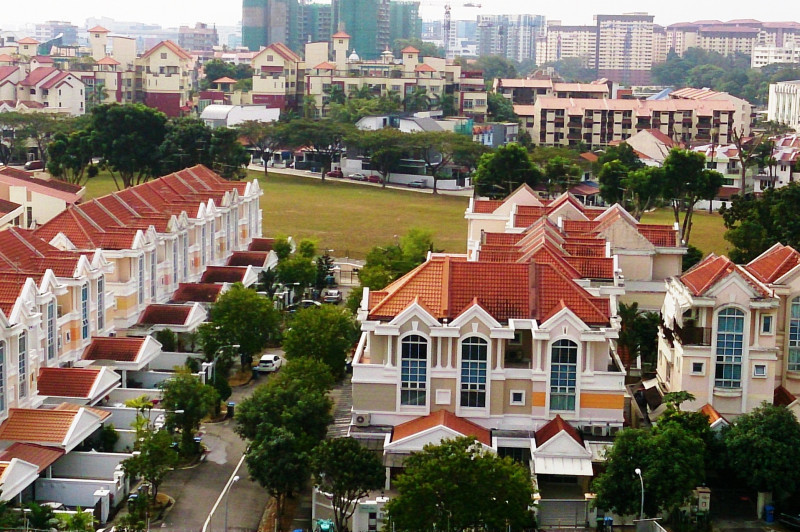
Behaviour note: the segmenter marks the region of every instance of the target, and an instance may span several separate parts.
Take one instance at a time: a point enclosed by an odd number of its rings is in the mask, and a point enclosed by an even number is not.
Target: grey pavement
[[[218,423],[202,425],[203,441],[209,450],[205,461],[195,468],[175,471],[168,474],[160,489],[177,501],[161,526],[161,530],[172,532],[200,532],[209,513],[221,494],[244,452],[246,445],[233,431],[234,423],[231,419]],[[268,497],[266,493],[257,483],[250,480],[246,465],[243,463],[237,473],[241,480],[232,485],[228,505],[228,531],[248,532],[257,530]],[[207,532],[224,531],[225,506],[226,501],[223,497],[211,518]],[[234,388],[230,401],[238,403],[250,394],[258,383],[267,380],[263,377],[245,386]]]

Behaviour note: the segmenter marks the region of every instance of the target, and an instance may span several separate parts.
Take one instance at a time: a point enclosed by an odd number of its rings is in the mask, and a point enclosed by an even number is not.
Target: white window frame
[[[0,412],[5,412],[6,408],[6,377],[5,373],[6,363],[7,343],[0,339]]]
[[[56,304],[54,299],[47,304],[46,316],[47,324],[46,351],[47,360],[51,360],[55,358],[56,354],[56,344],[55,340],[56,328]]]
[[[509,391],[509,405],[514,406],[524,406],[526,401],[526,394],[525,390],[519,390],[513,389]],[[521,394],[521,400],[515,400],[514,397],[517,394]]]
[[[767,365],[765,364],[757,363],[753,365],[752,374],[753,378],[762,378],[764,379],[768,377]]]
[[[145,295],[145,285],[144,281],[145,275],[145,258],[142,254],[138,259],[137,273],[138,289],[138,302],[140,305],[144,303]]]
[[[692,364],[691,369],[691,375],[705,376],[706,372],[706,363],[704,362],[698,362],[692,361],[691,364]],[[701,370],[699,371],[695,371],[694,365],[696,364],[700,364],[701,366]]]
[[[399,346],[398,366],[400,370],[399,402],[400,408],[424,408],[428,406],[428,400],[430,369],[430,353],[431,343],[429,339],[420,334],[414,333],[406,336],[400,339]],[[423,368],[424,372],[424,380],[419,380],[403,379],[403,365],[404,361],[403,352],[403,346],[405,342],[413,343],[425,346],[425,355]],[[403,403],[403,391],[414,392],[422,392],[423,399],[422,403]],[[419,361],[423,361],[423,359],[409,357],[409,360]],[[416,337],[421,340],[411,340],[412,337]],[[416,375],[418,376],[420,372],[417,368]],[[416,387],[410,386],[410,384],[416,384]],[[409,386],[403,386],[407,383]]]
[[[548,354],[550,362],[550,369],[548,378],[549,400],[548,405],[550,411],[562,412],[576,412],[579,405],[578,388],[580,353],[580,344],[569,338],[560,338],[552,343],[549,347]],[[569,386],[569,380],[566,386],[561,386],[560,381],[554,383],[553,366],[555,365],[562,366],[568,376],[571,372],[575,381],[573,386]],[[575,356],[575,362],[554,362],[553,357],[555,348],[574,350]],[[554,396],[567,398],[571,396],[573,400],[572,408],[554,408],[553,404]],[[571,345],[556,345],[561,342],[569,342]]]
[[[20,332],[18,339],[18,395],[20,399],[26,397],[28,388],[27,383],[28,365],[27,354],[28,348],[27,343],[27,331]]]
[[[104,277],[102,274],[97,281],[97,327],[98,331],[103,331],[105,327],[105,286]]]
[[[90,292],[89,281],[81,286],[81,339],[86,340],[89,336],[90,332],[89,315],[89,308]]]
[[[760,322],[760,331],[762,335],[774,335],[775,327],[775,314],[762,314]],[[770,327],[764,328],[768,321]]]

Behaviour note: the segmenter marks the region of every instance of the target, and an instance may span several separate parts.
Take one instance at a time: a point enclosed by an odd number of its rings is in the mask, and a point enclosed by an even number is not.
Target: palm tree
[[[373,99],[375,96],[375,94],[371,87],[367,84],[363,84],[354,91],[350,92],[350,98],[365,99]]]
[[[425,87],[416,86],[412,92],[406,95],[404,102],[405,111],[410,112],[430,110],[431,104],[431,99],[428,95],[427,90]]]

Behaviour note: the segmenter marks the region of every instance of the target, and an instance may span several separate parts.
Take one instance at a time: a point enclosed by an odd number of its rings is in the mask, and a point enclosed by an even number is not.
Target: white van
[[[266,354],[262,355],[256,368],[260,372],[272,372],[276,371],[281,367],[282,361],[279,355],[275,354]]]

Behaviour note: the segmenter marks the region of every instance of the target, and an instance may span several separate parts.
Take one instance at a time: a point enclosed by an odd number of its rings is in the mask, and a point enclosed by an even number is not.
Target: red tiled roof
[[[419,52],[421,51],[414,47],[409,45],[410,46],[408,46],[401,50],[401,53],[421,53]]]
[[[236,83],[236,80],[229,77],[223,77],[215,80],[211,83]]]
[[[82,356],[82,360],[110,360],[120,362],[135,362],[145,341],[145,338],[125,337],[93,337],[91,343]]]
[[[103,421],[111,416],[111,412],[97,408],[68,402],[62,402],[53,409],[56,411],[77,412],[81,407],[88,411],[96,415],[100,418],[100,421]]]
[[[0,174],[29,183],[45,187],[75,195],[82,191],[83,187],[59,180],[55,179],[44,179],[34,178],[32,173],[14,168],[6,167],[0,167]]]
[[[38,44],[41,43],[37,40],[33,38],[29,37],[26,37],[17,41],[15,41],[19,44]]]
[[[707,403],[697,411],[707,416],[709,420],[709,424],[712,424],[717,421],[721,419],[727,421],[712,405]]]
[[[351,36],[345,32],[340,30],[341,31],[337,31],[334,35],[333,33],[332,38],[351,38]]]
[[[71,77],[71,73],[67,72],[61,72],[54,76],[41,85],[41,89],[52,89],[67,78]]]
[[[696,295],[701,295],[716,282],[730,273],[735,269],[735,264],[729,260],[726,256],[718,256],[712,253],[680,277],[680,280]]]
[[[187,303],[191,302],[212,303],[216,301],[222,289],[222,284],[200,283],[180,283],[178,288],[172,296],[172,303]]]
[[[436,69],[429,65],[424,63],[416,65],[414,70],[417,72],[436,72]]]
[[[28,409],[10,408],[8,418],[0,426],[0,440],[4,441],[27,442],[31,443],[42,442],[61,444],[68,434],[76,415],[75,411],[64,411],[41,409]]]
[[[54,61],[50,56],[37,55],[32,58],[32,60],[35,60],[41,64],[47,63],[48,64],[54,64]]]
[[[640,234],[643,236],[655,246],[662,247],[678,247],[678,231],[672,227],[665,225],[651,225],[639,224],[637,228]]]
[[[58,448],[45,446],[29,443],[22,443],[16,442],[0,453],[0,462],[7,462],[15,458],[19,459],[38,466],[39,474],[46,469],[65,454],[65,450]]]
[[[272,43],[265,49],[270,49],[282,57],[284,60],[292,62],[298,62],[302,61],[302,58],[284,44],[282,43]]]
[[[140,59],[144,59],[150,56],[157,51],[160,47],[164,46],[177,55],[182,59],[191,60],[191,56],[184,50],[179,46],[170,40],[164,40],[154,46],[147,51]]]
[[[267,252],[272,250],[275,240],[274,238],[253,238],[248,247],[248,251],[262,251]]]
[[[101,26],[98,25],[88,30],[86,30],[90,33],[109,33],[109,30]]]
[[[772,283],[784,275],[800,263],[800,254],[793,247],[777,244],[746,265],[747,270],[755,276],[759,280],[766,283]]]
[[[96,62],[96,64],[101,65],[111,65],[113,66],[122,64],[120,62],[109,56],[106,56]]]
[[[777,406],[788,406],[797,400],[797,397],[781,385],[776,388],[774,392],[774,397],[773,404]]]
[[[229,283],[242,282],[246,271],[246,269],[242,267],[226,266],[209,266],[204,272],[200,280],[201,283]]]
[[[40,369],[37,386],[39,394],[43,396],[59,397],[89,398],[98,376],[101,370],[97,368],[52,368],[44,367]]]
[[[391,441],[394,442],[414,435],[438,426],[444,426],[466,436],[472,436],[485,445],[491,446],[491,434],[489,430],[478,425],[466,419],[461,418],[450,412],[445,410],[439,410],[426,416],[415,419],[401,424],[394,427]]]
[[[541,446],[560,432],[564,431],[577,442],[583,446],[583,441],[580,434],[576,429],[557,414],[554,419],[549,421],[535,432],[535,440],[537,448]]]
[[[268,256],[268,252],[256,251],[234,251],[227,260],[226,265],[231,266],[243,267],[250,266],[261,268],[265,266]]]
[[[473,207],[473,212],[476,213],[489,214],[493,213],[496,209],[504,203],[503,200],[475,200]]]
[[[313,67],[313,69],[320,70],[335,70],[335,65],[334,65],[329,62],[325,61],[325,62],[319,64]]]
[[[138,321],[137,325],[159,325],[163,324],[170,325],[184,325],[186,322],[192,309],[192,305],[166,304],[151,304],[146,307]]]
[[[0,66],[0,81],[8,77],[12,74],[18,71],[19,67],[15,66]],[[0,56],[0,61],[8,61],[2,57],[4,56]],[[8,57],[9,60],[13,58]]]
[[[4,199],[0,199],[0,214],[8,214],[21,207],[21,205]]]
[[[38,67],[30,72],[20,83],[21,86],[35,86],[39,83],[44,79],[60,71],[54,67]]]

